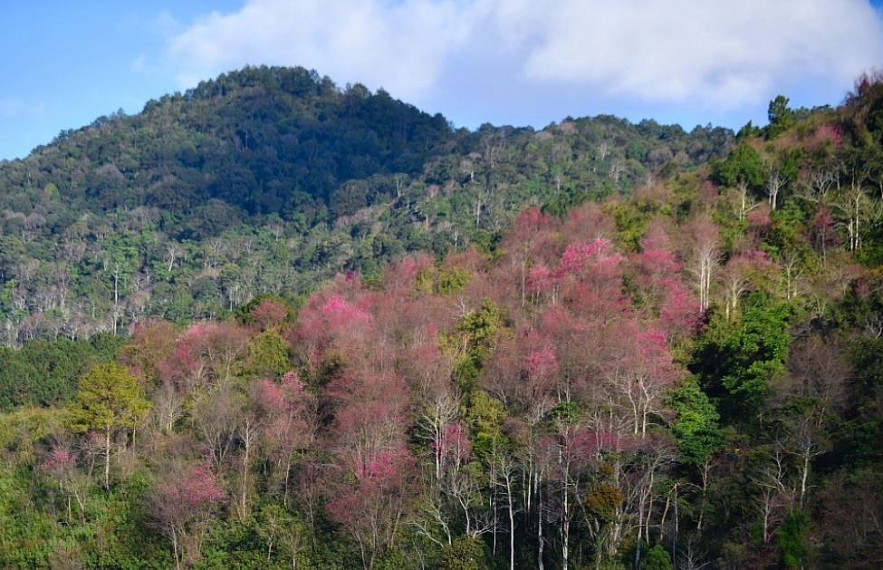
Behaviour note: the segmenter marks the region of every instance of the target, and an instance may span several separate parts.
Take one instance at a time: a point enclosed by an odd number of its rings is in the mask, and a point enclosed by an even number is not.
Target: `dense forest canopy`
[[[667,177],[728,153],[733,135],[725,129],[699,128],[688,134],[679,127],[644,121],[637,126],[610,116],[564,121],[540,131],[486,125],[475,132],[453,129],[443,117],[428,115],[381,92],[372,93],[360,85],[338,89],[331,80],[305,70],[261,67],[227,74],[185,93],[149,102],[139,115],[102,117],[84,129],[65,133],[24,160],[0,163],[0,227],[1,341],[11,346],[32,338],[87,337],[99,331],[117,332],[149,316],[180,322],[222,316],[261,293],[298,295],[340,270],[353,269],[376,275],[382,265],[408,252],[430,251],[437,255],[473,243],[490,244],[525,204],[545,205],[559,213],[585,199],[626,193],[662,172]]]
[[[605,568],[878,568],[883,562],[883,383],[883,80],[863,75],[840,108],[792,109],[783,95],[770,102],[768,126],[729,130],[630,123],[614,117],[568,118],[542,129],[484,126],[472,133],[358,84],[341,89],[312,71],[261,67],[230,73],[183,93],[150,102],[138,116],[115,115],[68,133],[23,160],[0,163],[0,316],[3,320],[0,381],[0,564],[10,567]]]

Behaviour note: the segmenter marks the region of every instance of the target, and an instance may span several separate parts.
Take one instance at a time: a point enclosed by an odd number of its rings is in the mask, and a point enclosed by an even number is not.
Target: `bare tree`
[[[759,488],[759,493],[756,499],[756,506],[762,522],[762,537],[764,544],[769,544],[772,539],[775,528],[782,519],[787,505],[792,503],[793,491],[787,483],[787,469],[784,456],[778,445],[775,450],[768,454],[766,463],[761,468],[757,474],[751,476],[751,481]]]
[[[739,196],[738,217],[740,221],[744,221],[748,213],[758,205],[751,199],[749,192],[749,186],[747,182],[744,178],[740,178],[737,184],[738,196]]]
[[[710,305],[710,294],[713,277],[721,258],[721,254],[718,245],[718,229],[712,221],[706,218],[700,218],[691,222],[688,234],[690,238],[688,270],[696,277],[695,285],[699,298],[699,308],[700,312],[706,311]]]
[[[769,173],[766,182],[765,188],[768,196],[770,208],[773,212],[777,209],[778,197],[781,191],[787,183],[787,178],[784,176],[779,168],[774,166],[769,168]]]
[[[514,460],[508,453],[497,451],[491,459],[494,464],[492,485],[502,494],[505,502],[508,518],[509,548],[510,570],[514,570],[515,566],[515,516],[517,509],[515,502],[516,491],[515,487],[518,479],[518,469]]]

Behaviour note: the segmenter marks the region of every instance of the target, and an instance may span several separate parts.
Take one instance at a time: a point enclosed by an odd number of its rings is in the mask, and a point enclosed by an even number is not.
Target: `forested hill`
[[[567,120],[542,130],[485,125],[476,131],[454,130],[442,115],[430,116],[382,92],[372,93],[361,85],[338,88],[330,79],[302,69],[259,67],[229,73],[189,91],[149,102],[141,113],[129,117],[119,112],[76,131],[67,131],[25,159],[0,164],[0,343],[13,344],[39,337],[84,337],[101,330],[118,331],[150,315],[181,322],[222,315],[260,293],[299,294],[340,269],[356,269],[375,276],[384,263],[408,251],[427,250],[438,254],[476,242],[489,245],[525,204],[543,205],[558,213],[586,199],[625,193],[652,180],[690,170],[731,150],[734,135],[726,129],[706,127],[690,131],[645,120],[637,125],[610,116]]]
[[[120,208],[155,207],[183,217],[200,214],[210,199],[222,200],[239,215],[277,214],[288,220],[299,215],[312,219],[318,203],[326,203],[343,182],[398,172],[410,176],[420,174],[427,159],[437,153],[453,134],[444,117],[427,115],[381,91],[374,95],[358,84],[340,91],[331,80],[302,69],[249,68],[203,83],[189,91],[149,102],[139,115],[101,117],[85,129],[62,132],[50,146],[40,148],[22,163],[4,168],[4,183],[11,188],[43,188],[50,183],[56,186],[62,202],[73,210],[99,212]],[[200,226],[180,221],[175,231],[211,236],[222,228]],[[44,197],[28,196],[32,209]]]
[[[463,131],[358,86],[341,91],[301,70],[246,70],[154,104],[141,116],[106,119],[2,168],[5,179],[2,256],[4,335],[21,348],[0,347],[0,568],[327,568],[336,570],[526,568],[680,569],[703,568],[881,568],[883,559],[883,76],[863,76],[840,108],[792,109],[784,95],[771,101],[767,127],[745,126],[734,138],[725,130],[635,125],[614,118],[568,119],[539,131],[506,127]],[[315,96],[275,95],[344,130],[365,134],[373,150],[357,168],[346,136],[327,140],[336,169],[326,186],[298,186],[313,209],[265,214],[248,193],[225,196],[197,153],[151,163],[183,200],[174,210],[152,203],[139,169],[122,164],[121,146],[138,157],[185,138],[209,138],[193,109],[218,105],[219,142],[251,176],[270,181],[244,159],[261,153],[254,117],[247,138],[221,111],[242,116],[247,92],[264,102],[288,74],[310,81]],[[401,112],[409,125],[431,125],[429,143],[357,116],[373,105]],[[171,134],[120,145],[164,122]],[[101,187],[98,172],[112,171],[116,186]],[[420,164],[400,164],[394,146]]]

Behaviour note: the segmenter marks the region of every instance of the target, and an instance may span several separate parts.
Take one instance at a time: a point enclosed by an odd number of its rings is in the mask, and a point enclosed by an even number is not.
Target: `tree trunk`
[[[180,563],[181,557],[179,553],[177,533],[173,523],[171,529],[173,548],[173,554],[175,562],[175,566],[176,570],[181,568],[181,564]]]
[[[544,565],[543,561],[544,549],[543,526],[543,507],[541,487],[538,487],[538,531],[537,535],[538,547],[538,555],[537,559],[538,565],[538,570],[544,570]]]
[[[105,455],[104,478],[104,487],[105,491],[109,490],[110,455],[111,453],[111,426],[107,424],[106,428],[105,439]]]
[[[803,463],[801,477],[801,486],[799,500],[799,505],[801,509],[803,508],[805,495],[807,490],[807,483],[810,466],[810,458],[811,456],[809,448],[803,456]]]
[[[512,502],[511,489],[510,487],[507,492],[508,494],[508,505],[510,529],[510,570],[515,570],[515,531],[514,510]]]
[[[697,531],[701,533],[703,529],[704,513],[706,506],[708,482],[710,466],[710,460],[707,458],[700,470],[702,482],[700,508],[697,523]]]
[[[569,495],[566,481],[565,483],[563,493],[563,505],[561,530],[562,534],[562,570],[568,570],[569,546],[570,523],[569,502]]]

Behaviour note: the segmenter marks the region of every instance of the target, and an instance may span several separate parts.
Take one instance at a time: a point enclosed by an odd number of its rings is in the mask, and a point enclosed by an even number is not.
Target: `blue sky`
[[[127,2],[100,0],[82,2],[34,0],[5,3],[0,21],[0,159],[20,158],[66,129],[78,128],[118,109],[137,114],[150,99],[194,86],[199,81],[247,64],[301,65],[329,76],[340,86],[360,82],[372,89],[380,88],[431,113],[440,112],[457,125],[473,128],[485,122],[541,127],[569,116],[618,115],[637,122],[645,117],[690,128],[708,123],[737,128],[749,120],[763,125],[769,100],[781,92],[790,98],[793,106],[837,105],[862,70],[883,67],[883,0],[555,0],[208,0]]]

